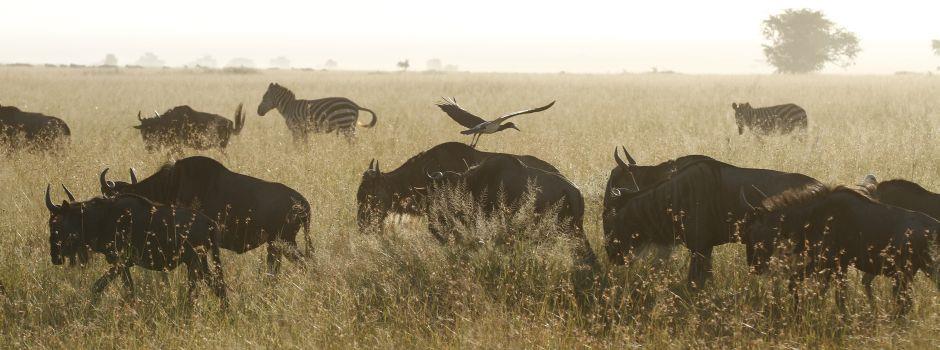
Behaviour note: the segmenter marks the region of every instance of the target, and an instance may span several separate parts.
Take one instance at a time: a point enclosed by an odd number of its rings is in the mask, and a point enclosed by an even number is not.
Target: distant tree
[[[934,51],[935,55],[940,55],[940,40],[933,40],[932,43],[932,47]]]
[[[157,57],[153,52],[147,52],[141,56],[134,65],[143,67],[156,68],[163,67],[165,66],[165,62]]]
[[[324,69],[331,70],[331,69],[335,69],[338,67],[338,63],[334,60],[332,59],[328,59],[324,64]]]
[[[212,68],[216,68],[218,64],[216,60],[212,56],[208,55],[204,55],[204,56],[188,64],[187,66],[192,67]]]
[[[846,67],[852,64],[855,57],[860,51],[859,40],[855,34],[846,30],[827,19],[822,12],[808,9],[788,9],[779,15],[771,16],[762,23],[762,34],[771,43],[763,45],[763,50],[769,64],[773,65],[779,73],[807,73],[821,70],[828,63],[834,63],[842,67]]]
[[[459,70],[459,68],[457,65],[449,64],[444,67],[444,71],[451,72],[455,72]]]
[[[225,67],[236,68],[254,68],[255,64],[252,60],[245,58],[237,57],[239,58],[234,58],[227,63]]]
[[[407,60],[401,61],[400,60],[397,64],[398,68],[399,68],[403,71],[408,71],[406,70],[410,67],[409,60],[405,59]]]
[[[291,65],[290,64],[290,60],[284,56],[280,56],[270,60],[270,67],[280,69],[290,69]]]
[[[103,66],[106,66],[113,67],[118,65],[118,60],[114,54],[107,54],[105,58],[102,63]]]
[[[442,71],[444,66],[441,60],[437,58],[435,58],[427,61],[426,66],[428,71]]]

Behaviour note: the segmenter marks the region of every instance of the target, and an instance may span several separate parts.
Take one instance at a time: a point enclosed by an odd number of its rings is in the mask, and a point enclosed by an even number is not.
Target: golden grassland
[[[511,130],[482,138],[481,150],[535,155],[557,166],[586,196],[585,228],[596,251],[603,252],[600,222],[601,200],[615,145],[626,145],[639,162],[652,164],[686,154],[705,154],[736,165],[800,172],[830,183],[855,183],[867,173],[914,180],[935,191],[940,190],[940,78],[927,76],[757,76],[452,74],[271,71],[240,75],[172,70],[126,70],[1,68],[0,104],[62,117],[73,129],[71,147],[61,156],[18,154],[0,160],[0,281],[6,288],[0,299],[0,343],[2,347],[58,348],[331,347],[404,348],[633,347],[871,347],[934,348],[940,345],[940,294],[923,275],[915,283],[915,309],[907,318],[895,321],[889,283],[884,277],[876,281],[878,304],[871,310],[853,273],[848,316],[841,316],[830,297],[810,301],[802,313],[792,312],[784,281],[777,277],[748,274],[742,245],[732,244],[716,249],[715,278],[699,293],[688,292],[683,283],[688,255],[679,248],[664,272],[651,272],[644,260],[628,268],[609,268],[597,301],[579,304],[574,291],[577,277],[565,240],[531,241],[504,248],[485,239],[479,246],[440,246],[428,233],[423,219],[404,220],[381,235],[359,235],[355,222],[355,195],[361,174],[373,157],[389,171],[411,156],[441,142],[468,139],[456,133],[460,128],[433,105],[440,96],[455,96],[464,107],[489,117],[558,100],[552,110],[515,119],[522,132]],[[138,287],[137,302],[122,302],[120,282],[111,286],[98,306],[89,305],[91,283],[107,269],[101,256],[84,269],[54,266],[49,262],[47,218],[42,196],[46,183],[68,185],[80,199],[98,195],[97,173],[111,166],[113,178],[125,178],[128,166],[148,175],[169,159],[165,154],[147,154],[134,126],[138,109],[150,114],[181,104],[231,117],[238,102],[247,104],[248,124],[225,152],[206,152],[235,171],[286,184],[304,194],[313,207],[313,258],[305,267],[286,263],[275,281],[262,277],[263,248],[240,256],[226,251],[223,256],[233,307],[225,314],[205,287],[195,309],[185,308],[185,273],[178,269],[165,287],[155,273],[134,269]],[[282,118],[275,112],[259,118],[254,111],[268,82],[280,82],[304,98],[345,96],[378,113],[379,121],[374,129],[361,129],[353,145],[334,135],[319,135],[299,149],[293,145]],[[729,104],[736,101],[761,105],[794,102],[807,109],[811,125],[805,138],[737,136]],[[484,239],[500,229],[484,223],[478,232]]]

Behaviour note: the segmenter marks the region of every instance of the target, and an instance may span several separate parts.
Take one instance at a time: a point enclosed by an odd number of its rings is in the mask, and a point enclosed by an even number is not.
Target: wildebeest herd
[[[825,287],[834,279],[838,306],[844,306],[845,277],[850,265],[864,274],[863,283],[870,297],[872,279],[879,274],[892,278],[899,312],[906,313],[911,306],[910,287],[913,276],[922,270],[940,286],[940,221],[940,196],[904,179],[879,182],[870,174],[857,186],[829,186],[803,174],[735,166],[704,155],[687,155],[655,165],[639,165],[625,147],[615,149],[603,200],[603,248],[591,246],[584,230],[585,201],[579,189],[553,165],[534,156],[485,152],[475,149],[479,136],[517,127],[504,121],[515,116],[548,110],[553,104],[509,114],[488,122],[459,107],[455,100],[447,100],[438,107],[475,136],[469,145],[449,141],[417,154],[387,173],[374,158],[362,174],[356,197],[359,232],[381,232],[389,214],[425,216],[430,236],[445,245],[461,239],[453,223],[466,221],[466,213],[435,201],[444,190],[462,189],[471,205],[486,217],[501,211],[531,210],[532,216],[548,218],[573,241],[575,261],[599,272],[603,264],[594,251],[604,251],[611,265],[630,264],[646,246],[655,249],[656,263],[671,259],[672,248],[681,244],[691,253],[687,280],[692,289],[702,288],[712,274],[712,250],[725,243],[744,243],[749,270],[759,274],[777,267],[772,260],[799,262],[798,267],[787,270],[795,302],[803,279],[818,275]],[[63,185],[67,199],[55,205],[48,185],[44,199],[50,215],[50,257],[54,264],[86,262],[89,251],[103,254],[112,267],[92,287],[96,297],[114,278],[120,277],[130,293],[134,290],[129,268],[134,265],[163,272],[184,264],[189,274],[190,300],[194,297],[197,283],[204,280],[227,306],[220,249],[244,253],[267,243],[267,273],[277,275],[282,257],[301,263],[314,249],[308,235],[315,213],[303,195],[287,186],[241,174],[208,157],[196,156],[179,160],[140,180],[132,168],[127,182],[108,179],[108,168],[99,173],[101,196],[80,201]],[[138,114],[139,128],[148,151],[224,148],[245,126],[243,107],[238,105],[233,120],[180,105],[148,119]],[[376,125],[376,113],[342,97],[300,101],[285,87],[271,83],[258,108],[259,116],[277,108],[297,142],[306,141],[310,133],[339,133],[353,140],[359,110],[373,114],[367,128]],[[1,140],[8,150],[59,150],[71,134],[62,119],[0,106]],[[793,104],[761,108],[736,103],[732,105],[739,133],[747,129],[759,135],[784,134],[807,129],[807,111]],[[305,233],[305,249],[299,249],[296,237],[302,228]]]

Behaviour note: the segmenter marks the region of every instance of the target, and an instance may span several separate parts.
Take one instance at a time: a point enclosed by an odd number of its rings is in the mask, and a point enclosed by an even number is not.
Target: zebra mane
[[[281,93],[290,98],[291,99],[296,99],[296,97],[294,93],[289,89],[285,87],[278,84],[272,84],[269,88],[275,90],[275,92]]]

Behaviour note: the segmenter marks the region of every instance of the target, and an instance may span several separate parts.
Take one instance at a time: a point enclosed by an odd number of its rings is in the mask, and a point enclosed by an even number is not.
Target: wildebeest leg
[[[92,288],[92,304],[97,304],[100,299],[100,295],[120,272],[120,268],[116,266],[112,266],[106,273],[95,282]]]
[[[876,275],[865,272],[862,278],[862,282],[866,296],[871,307],[874,309],[875,305],[874,300],[872,284],[874,279],[875,279]]]
[[[699,248],[691,251],[690,262],[688,277],[688,281],[692,288],[702,288],[706,280],[710,278],[712,273],[711,258],[713,247],[708,247],[706,248]]]
[[[913,302],[911,294],[911,290],[910,283],[913,276],[903,272],[899,271],[894,274],[894,280],[893,293],[898,306],[898,315],[906,315],[910,310]]]
[[[278,242],[277,241],[273,241],[268,243],[267,252],[267,258],[268,274],[271,276],[276,276],[279,272],[281,261],[281,252],[278,246],[277,248]]]
[[[652,263],[654,269],[662,269],[671,257],[673,250],[673,246],[670,245],[654,244],[652,246],[654,250],[653,261],[653,265]]]
[[[131,276],[130,271],[128,266],[125,266],[120,269],[120,273],[122,281],[124,285],[127,290],[127,294],[125,294],[125,299],[133,301],[135,298],[135,287]]]
[[[836,284],[835,288],[835,293],[836,303],[839,309],[843,316],[847,316],[846,300],[847,290],[846,276],[845,272],[848,267],[847,265],[843,266],[838,270],[833,273],[834,281]]]
[[[187,305],[193,305],[195,301],[198,296],[198,281],[207,277],[203,274],[202,267],[202,261],[198,262],[190,262],[186,264],[188,272],[188,288],[189,286],[187,301]],[[206,265],[206,269],[208,268]]]
[[[224,310],[228,308],[227,289],[224,279],[221,263],[215,257],[213,264],[214,268],[210,270],[210,265],[205,256],[201,260],[201,267],[204,280],[208,286],[221,301],[221,306]]]

